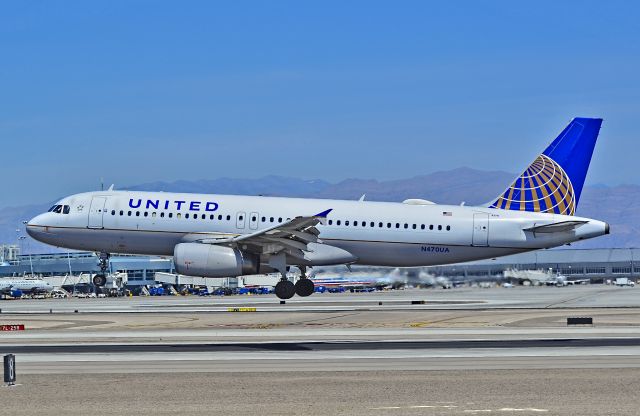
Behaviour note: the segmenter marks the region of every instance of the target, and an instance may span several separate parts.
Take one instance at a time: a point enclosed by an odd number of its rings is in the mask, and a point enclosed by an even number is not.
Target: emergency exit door
[[[236,218],[236,227],[239,229],[243,229],[245,228],[245,224],[246,218],[245,220],[246,215],[245,212],[238,212]]]
[[[251,212],[253,213],[250,213],[249,226],[250,229],[255,230],[258,228],[259,216],[259,214],[255,212]]]

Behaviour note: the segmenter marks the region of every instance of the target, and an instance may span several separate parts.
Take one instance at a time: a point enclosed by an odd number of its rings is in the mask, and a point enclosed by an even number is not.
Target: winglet
[[[315,217],[326,218],[328,215],[333,209],[328,209],[313,216]]]

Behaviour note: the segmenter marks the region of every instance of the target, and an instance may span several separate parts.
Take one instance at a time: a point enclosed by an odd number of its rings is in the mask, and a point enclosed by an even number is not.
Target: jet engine
[[[174,251],[174,263],[177,272],[185,275],[207,277],[232,277],[253,274],[258,274],[261,272],[260,267],[259,256],[236,249],[228,247],[201,243],[180,243],[175,246]]]

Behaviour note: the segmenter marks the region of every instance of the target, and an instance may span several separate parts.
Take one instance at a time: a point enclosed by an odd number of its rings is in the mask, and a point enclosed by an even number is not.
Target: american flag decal
[[[448,211],[444,211],[446,212],[443,212],[443,216],[452,216],[452,212]]]

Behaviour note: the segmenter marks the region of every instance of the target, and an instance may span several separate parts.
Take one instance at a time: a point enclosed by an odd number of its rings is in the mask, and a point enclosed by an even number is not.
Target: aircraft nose
[[[26,230],[27,234],[33,238],[35,238],[35,226],[31,225],[31,223],[27,223],[26,228]]]
[[[28,221],[26,225],[26,230],[27,234],[33,238],[37,239],[38,233],[38,231],[42,229],[43,224],[42,219],[43,214],[41,214],[37,216]]]

